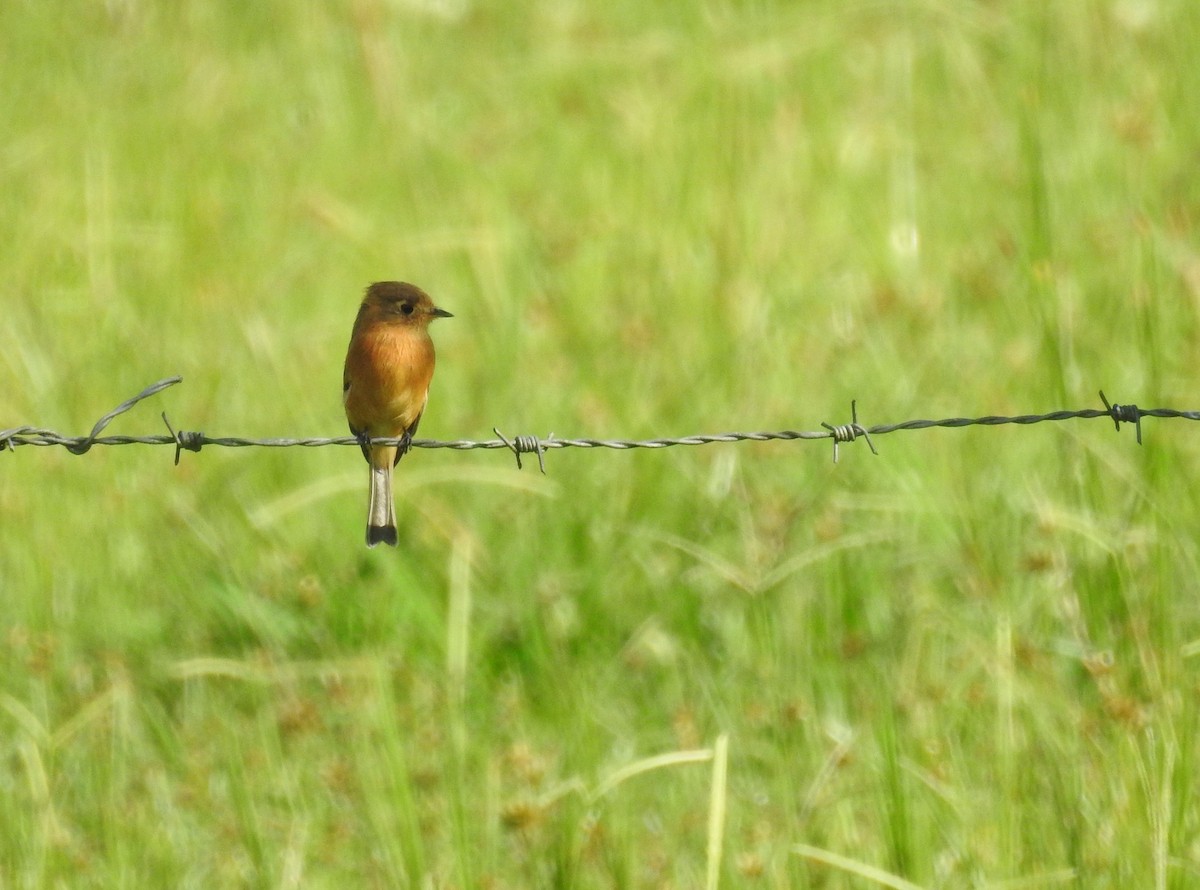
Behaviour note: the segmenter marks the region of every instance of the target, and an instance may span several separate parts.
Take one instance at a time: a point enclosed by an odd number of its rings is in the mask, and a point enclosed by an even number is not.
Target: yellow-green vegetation
[[[21,448],[0,455],[0,887],[1125,887],[1182,888],[1199,884],[1200,426],[1145,420],[1143,447],[1103,418],[1033,426],[903,432],[845,446],[835,467],[827,441],[548,454],[546,478],[503,451],[414,451],[397,469],[400,548],[363,548],[367,469],[357,448],[206,450],[173,464],[171,447]],[[197,2],[6,0],[0,13],[0,429],[29,424],[75,434],[148,383],[178,373],[185,380],[117,420],[110,433],[159,434],[164,409],[175,427],[245,437],[342,435],[340,365],[361,289],[375,279],[413,280],[456,316],[434,327],[441,361],[420,435],[444,440],[520,434],[639,437],[845,423],[854,398],[863,423],[1099,406],[1096,391],[1147,407],[1196,408],[1200,318],[1200,7],[1193,0],[696,2],[411,0]]]

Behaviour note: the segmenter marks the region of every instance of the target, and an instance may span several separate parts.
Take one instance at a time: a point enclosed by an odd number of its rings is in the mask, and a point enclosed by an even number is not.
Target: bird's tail
[[[370,465],[370,489],[366,543],[369,548],[381,543],[396,547],[397,541],[396,517],[391,483],[392,473],[392,466],[390,461],[383,466]]]

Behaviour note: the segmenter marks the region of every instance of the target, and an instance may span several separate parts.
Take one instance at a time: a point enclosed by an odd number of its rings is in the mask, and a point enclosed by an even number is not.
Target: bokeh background
[[[546,477],[502,451],[414,451],[397,470],[400,548],[363,548],[366,470],[356,448],[202,450],[173,465],[171,447],[23,448],[0,454],[0,887],[1187,887],[1199,883],[1197,489],[1200,432],[1187,420],[1143,422],[1144,446],[1103,419],[1034,426],[903,432],[845,446],[835,467],[828,441],[549,453]],[[378,278],[416,281],[456,316],[433,327],[441,360],[420,434],[437,440],[525,434],[630,438],[842,424],[855,398],[863,423],[1099,407],[1097,392],[1145,407],[1194,408],[1200,305],[1200,8],[1190,0],[605,3],[382,0],[177,4],[8,0],[0,11],[0,430],[28,424],[74,434],[153,381],[179,373],[184,381],[122,415],[109,432],[152,435],[174,427],[241,437],[341,436],[340,365],[361,289]]]

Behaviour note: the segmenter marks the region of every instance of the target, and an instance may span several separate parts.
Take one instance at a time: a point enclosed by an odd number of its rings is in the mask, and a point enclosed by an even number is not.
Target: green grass
[[[1188,422],[1145,420],[1143,448],[1106,421],[901,433],[846,447],[834,467],[827,442],[725,445],[640,452],[552,451],[545,479],[502,452],[416,451],[397,471],[401,547],[384,553],[362,548],[366,471],[355,448],[205,450],[172,467],[170,448],[20,449],[0,459],[0,889],[46,887],[1193,887],[1200,881],[1197,669],[1200,664],[1198,434]],[[1097,406],[1097,388],[1117,401],[1193,409],[1200,320],[1199,9],[1185,0],[1031,3],[947,2],[474,3],[427,0],[230,4],[10,2],[0,9],[0,428],[29,424],[75,433],[153,380],[180,373],[185,381],[118,419],[111,433],[160,433],[162,410],[177,428],[241,436],[341,435],[338,375],[356,303],[367,282],[396,276],[420,283],[457,317],[434,327],[441,362],[421,434],[442,439],[521,434],[637,437],[843,423],[855,398],[863,422]]]

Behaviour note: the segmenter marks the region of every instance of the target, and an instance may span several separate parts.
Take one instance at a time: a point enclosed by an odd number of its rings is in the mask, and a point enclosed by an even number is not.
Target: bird
[[[396,516],[391,484],[392,468],[409,449],[423,414],[435,365],[435,349],[428,330],[432,320],[453,317],[451,313],[436,306],[430,296],[414,284],[396,281],[380,281],[367,287],[354,323],[344,365],[343,378],[343,404],[351,433],[355,436],[369,465],[370,479],[366,543],[369,548],[378,544],[397,545]],[[376,438],[400,439],[399,445],[370,444]]]

